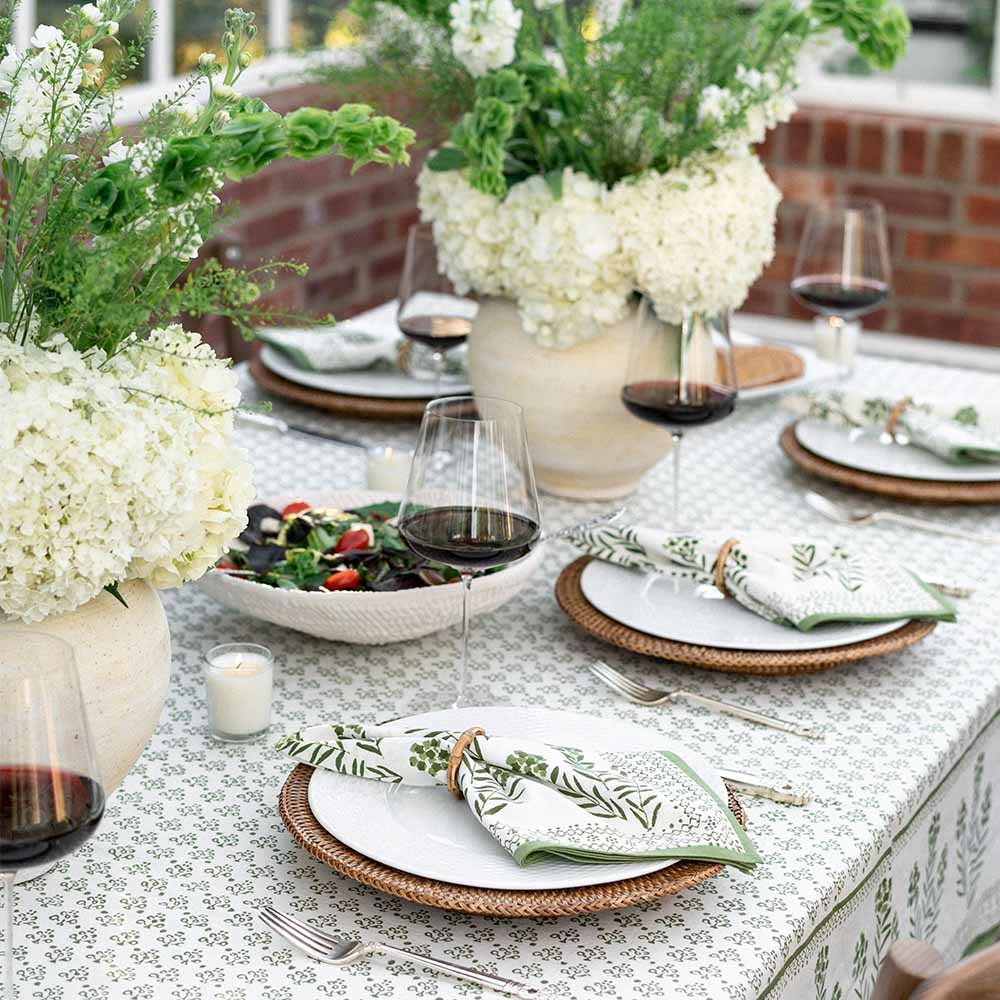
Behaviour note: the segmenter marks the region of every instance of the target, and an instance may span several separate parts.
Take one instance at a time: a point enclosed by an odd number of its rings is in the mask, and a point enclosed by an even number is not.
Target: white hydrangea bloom
[[[453,52],[473,76],[479,77],[492,70],[508,65],[515,58],[515,44],[523,13],[509,0],[454,0],[449,8]]]
[[[66,344],[20,345],[0,336],[0,468],[0,611],[29,623],[79,607],[113,582],[142,576],[158,586],[172,586],[201,574],[245,523],[245,510],[253,495],[246,458],[229,444],[233,408],[239,400],[233,372],[193,335],[170,326],[108,360],[99,351],[82,355]]]
[[[610,202],[635,286],[651,297],[661,318],[679,323],[685,309],[711,314],[742,305],[749,288],[774,254],[774,219],[781,195],[756,156],[718,154],[693,161],[665,174],[650,172],[621,182],[611,191]]]

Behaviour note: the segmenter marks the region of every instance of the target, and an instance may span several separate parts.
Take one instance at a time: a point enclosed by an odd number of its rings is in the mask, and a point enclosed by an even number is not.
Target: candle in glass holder
[[[369,448],[367,460],[367,485],[369,490],[384,490],[391,493],[405,493],[414,452],[386,447]]]
[[[265,646],[249,643],[231,643],[213,647],[206,655],[205,675],[208,703],[210,732],[215,739],[226,742],[245,742],[260,736],[269,729],[273,687],[273,656]]]

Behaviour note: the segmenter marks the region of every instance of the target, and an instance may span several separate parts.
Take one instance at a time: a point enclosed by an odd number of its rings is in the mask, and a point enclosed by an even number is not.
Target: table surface
[[[871,553],[976,584],[976,595],[960,604],[960,624],[944,625],[913,649],[817,675],[784,679],[715,674],[644,659],[590,639],[562,615],[552,593],[557,574],[576,554],[563,543],[548,546],[543,567],[520,598],[473,623],[474,670],[500,703],[528,703],[634,721],[699,748],[719,764],[764,773],[810,789],[816,800],[804,810],[748,799],[749,830],[766,863],[751,877],[730,870],[684,894],[639,907],[578,918],[517,921],[464,916],[412,905],[339,876],[301,851],[280,824],[275,801],[290,764],[271,750],[273,740],[235,748],[207,739],[201,655],[219,641],[252,640],[272,647],[277,664],[273,737],[312,721],[383,719],[440,707],[450,699],[458,636],[438,635],[389,648],[335,645],[235,615],[191,586],[164,595],[174,643],[174,674],[163,720],[145,753],[117,793],[95,838],[46,877],[19,889],[19,963],[25,977],[21,997],[232,999],[479,997],[481,990],[384,958],[339,970],[312,963],[273,937],[254,916],[264,904],[292,910],[345,935],[379,939],[546,984],[553,998],[756,997],[767,991],[787,959],[864,875],[923,800],[997,714],[1000,698],[995,551],[977,544],[883,526],[855,530]],[[771,400],[741,405],[727,421],[693,431],[685,441],[684,496],[704,519],[738,529],[764,525],[834,539],[849,531],[821,521],[801,500],[810,481],[783,457],[776,440],[790,417]],[[261,496],[364,486],[362,453],[298,436],[248,429],[239,432],[254,461]],[[644,709],[621,701],[590,676],[586,665],[599,657],[645,682],[680,686],[829,729],[821,744],[759,728],[688,705]],[[996,399],[1000,376],[893,360],[863,358],[854,382],[895,396],[921,392]],[[279,403],[275,413],[384,444],[412,443],[415,428],[335,420]],[[668,503],[669,461],[652,470],[629,502],[630,516],[654,524]],[[1000,532],[997,507],[930,511],[956,526]],[[546,526],[554,529],[599,512],[599,505],[543,499]],[[834,498],[866,500],[830,486]]]

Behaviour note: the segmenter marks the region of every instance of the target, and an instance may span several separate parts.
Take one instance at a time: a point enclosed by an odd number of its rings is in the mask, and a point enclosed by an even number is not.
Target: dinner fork
[[[650,707],[681,700],[687,700],[725,714],[785,732],[817,740],[824,740],[824,732],[819,729],[775,718],[742,706],[684,690],[663,691],[651,688],[633,680],[602,661],[595,661],[589,668],[606,685],[632,702]]]
[[[272,907],[266,907],[257,914],[269,928],[296,946],[308,956],[318,961],[335,966],[346,966],[365,959],[376,953],[394,956],[509,995],[532,1000],[543,996],[542,990],[523,982],[494,975],[445,960],[434,958],[383,943],[367,943],[337,937]]]
[[[886,510],[862,511],[845,507],[835,503],[825,496],[815,491],[806,491],[805,496],[806,503],[814,510],[834,522],[845,525],[860,526],[881,523],[892,523],[952,537],[993,544],[1000,543],[1000,536],[972,532],[948,526],[936,521],[919,518]]]

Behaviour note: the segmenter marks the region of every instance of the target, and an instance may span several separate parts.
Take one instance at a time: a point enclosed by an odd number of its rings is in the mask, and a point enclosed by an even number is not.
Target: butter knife
[[[281,434],[292,432],[324,440],[347,447],[367,449],[368,445],[357,439],[341,436],[325,431],[313,429],[302,425],[291,423],[272,415],[255,411],[237,410],[236,415],[237,423],[244,426],[252,426],[267,430],[271,430]]]
[[[733,790],[753,797],[762,798],[788,805],[801,807],[807,805],[812,797],[806,792],[795,791],[791,785],[787,784],[776,787],[768,784],[765,779],[754,775],[720,768],[719,773],[722,778]]]

